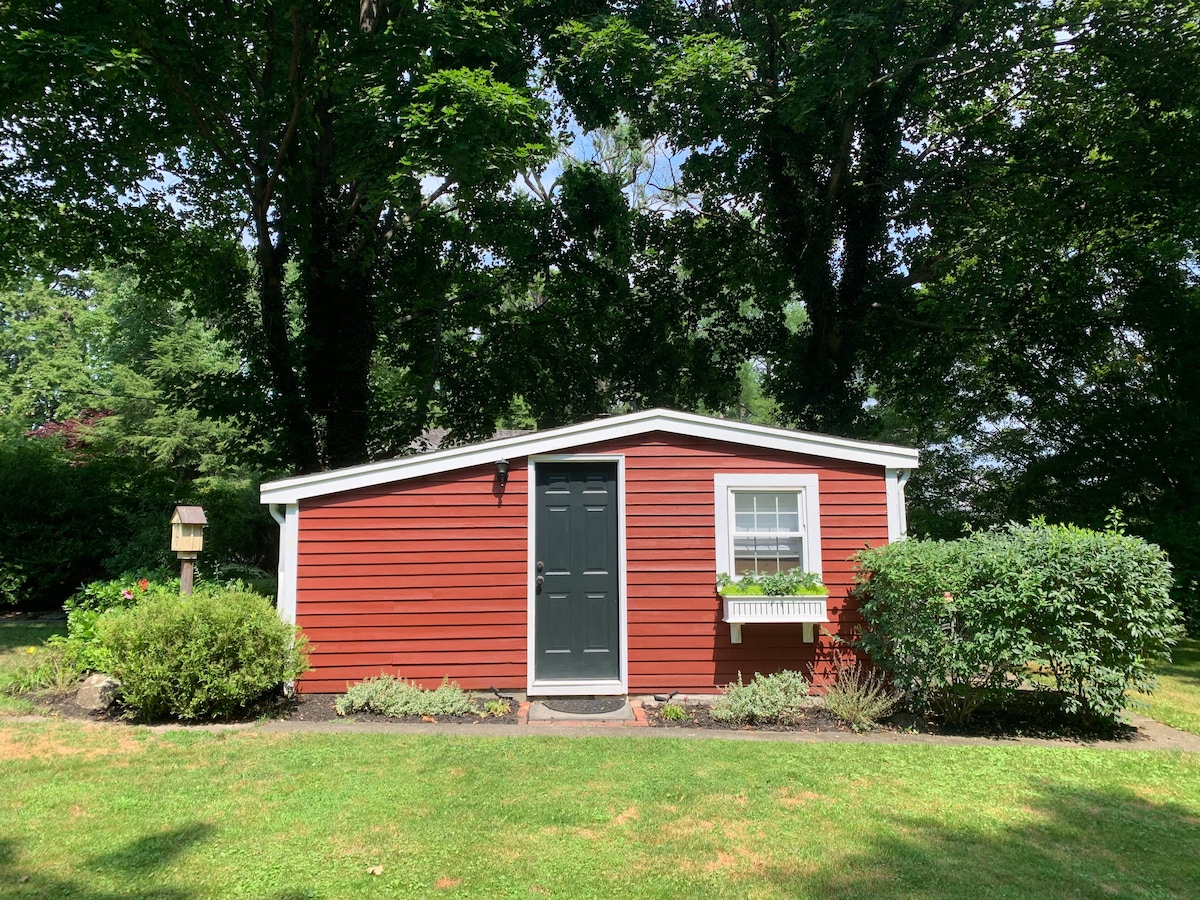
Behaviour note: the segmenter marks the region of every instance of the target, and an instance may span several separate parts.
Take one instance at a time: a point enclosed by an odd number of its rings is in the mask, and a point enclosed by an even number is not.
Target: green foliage
[[[108,581],[91,582],[83,586],[64,603],[68,627],[67,635],[50,639],[67,653],[75,667],[82,672],[108,672],[113,662],[107,649],[99,639],[96,625],[101,616],[110,610],[125,609],[136,605],[144,599],[154,598],[165,600],[179,596],[179,579],[164,581],[127,577]]]
[[[0,522],[0,604],[43,605],[61,601],[82,582],[103,574],[105,561],[125,547],[135,533],[142,517],[155,513],[163,535],[171,497],[169,480],[130,457],[106,456],[87,463],[51,441],[17,438],[0,442],[0,506],[6,511]]]
[[[49,690],[62,692],[74,685],[83,673],[76,663],[74,655],[56,636],[49,639],[41,646],[26,648],[27,658],[0,674],[0,693],[14,695]]]
[[[150,592],[132,608],[108,610],[94,625],[101,647],[111,660],[106,671],[121,681],[125,706],[130,716],[150,720],[170,716],[185,720],[216,720],[234,715],[279,686],[299,676],[307,667],[307,643],[297,629],[282,622],[273,607],[263,598],[248,592],[199,592],[189,597],[167,596]]]
[[[501,717],[507,715],[511,710],[511,701],[501,698],[485,701],[481,717]]]
[[[801,717],[809,691],[808,682],[798,673],[787,669],[770,675],[756,673],[749,684],[744,684],[739,671],[737,683],[729,683],[711,709],[710,714],[714,720],[742,724],[793,724]]]
[[[825,688],[823,696],[824,707],[841,721],[847,724],[856,732],[870,731],[883,719],[894,711],[902,699],[901,695],[888,686],[882,672],[857,659],[848,661],[839,656],[835,663],[833,679]]]
[[[1034,521],[1031,525],[974,533],[953,542],[906,541],[858,553],[858,588],[867,625],[860,646],[916,704],[934,707],[953,722],[966,721],[983,702],[1011,700],[1029,664],[1043,665],[1053,678],[1050,687],[1063,693],[1064,710],[1081,716],[1112,720],[1122,708],[1125,692],[1152,690],[1154,662],[1169,658],[1169,649],[1180,636],[1179,616],[1170,599],[1171,568],[1160,548],[1116,531],[1101,532]]]
[[[661,719],[668,721],[684,721],[690,719],[691,715],[685,707],[679,704],[668,702],[659,707],[658,714]]]
[[[747,573],[735,581],[726,573],[719,574],[717,580],[718,590],[722,595],[735,596],[753,596],[757,595],[778,596],[797,596],[826,595],[828,591],[818,575],[805,571],[797,566],[785,572],[762,574]]]
[[[415,715],[438,716],[459,716],[476,714],[476,708],[471,696],[447,678],[434,690],[426,690],[416,683],[385,674],[350,686],[345,694],[334,702],[339,715],[348,715],[357,712],[369,712],[396,718]]]

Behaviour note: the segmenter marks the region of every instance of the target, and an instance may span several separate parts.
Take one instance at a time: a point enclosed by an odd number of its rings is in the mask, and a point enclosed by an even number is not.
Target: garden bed
[[[1139,729],[1126,723],[1102,724],[1090,728],[1062,713],[1049,695],[1029,693],[1017,708],[1003,709],[982,707],[967,725],[951,725],[934,716],[899,713],[882,720],[875,730],[883,733],[1003,739],[1030,738],[1071,741],[1140,741]],[[396,718],[365,712],[341,716],[334,709],[335,694],[301,694],[290,700],[281,696],[266,699],[233,722],[251,722],[267,719],[312,723],[333,722],[487,725],[518,725],[518,702],[514,700],[510,712],[501,716],[409,716]],[[818,704],[807,707],[795,724],[742,724],[713,720],[707,704],[677,704],[687,711],[687,719],[663,719],[658,706],[646,706],[646,724],[654,728],[809,733],[853,733],[851,729]],[[103,714],[90,713],[76,706],[73,692],[32,694],[24,697],[36,707],[58,717],[118,723],[127,723],[118,708]],[[481,714],[489,695],[480,695],[475,702]]]

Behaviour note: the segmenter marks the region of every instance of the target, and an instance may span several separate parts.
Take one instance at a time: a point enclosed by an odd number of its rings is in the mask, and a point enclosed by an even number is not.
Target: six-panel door
[[[616,462],[536,463],[535,559],[535,677],[537,681],[615,679],[620,678],[617,473]]]

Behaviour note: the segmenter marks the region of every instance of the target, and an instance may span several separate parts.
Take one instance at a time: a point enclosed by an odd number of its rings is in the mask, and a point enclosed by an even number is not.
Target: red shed
[[[281,525],[279,608],[284,619],[301,625],[312,644],[312,669],[297,685],[304,692],[337,692],[356,681],[388,671],[433,687],[446,675],[466,689],[517,689],[533,695],[711,693],[738,676],[789,668],[822,676],[832,641],[823,631],[847,634],[860,619],[848,592],[853,582],[852,556],[858,549],[900,539],[905,529],[903,486],[919,458],[913,449],[743,423],[658,409],[264,484],[261,495]],[[829,598],[720,598],[714,586],[719,572],[785,570],[796,564],[823,577]]]

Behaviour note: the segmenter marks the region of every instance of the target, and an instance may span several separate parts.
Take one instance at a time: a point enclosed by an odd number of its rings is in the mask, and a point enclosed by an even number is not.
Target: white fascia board
[[[259,494],[263,503],[293,504],[302,500],[481,465],[494,464],[497,460],[555,453],[587,445],[626,438],[655,431],[897,469],[914,469],[919,465],[918,452],[910,448],[757,425],[668,410],[655,409],[475,444],[262,484]]]

